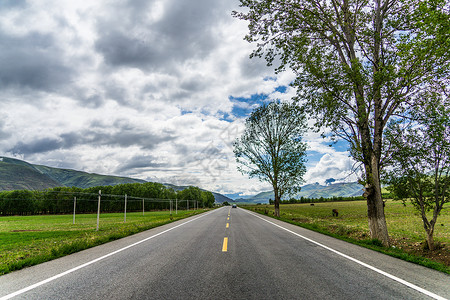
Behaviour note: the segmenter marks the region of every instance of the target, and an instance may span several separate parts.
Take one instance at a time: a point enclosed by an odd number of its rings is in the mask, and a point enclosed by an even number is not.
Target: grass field
[[[145,212],[144,217],[141,212],[127,213],[127,222],[124,223],[124,213],[110,214],[100,214],[100,229],[96,232],[97,214],[81,214],[76,216],[75,225],[73,223],[73,215],[18,216],[8,217],[0,217],[0,275],[19,269],[46,261],[136,233],[199,213],[204,210],[195,211],[179,211],[171,216],[169,211],[153,212]]]
[[[450,204],[446,204],[438,217],[434,235],[435,241],[440,245],[438,250],[431,252],[424,249],[426,236],[420,216],[408,202],[405,207],[400,201],[387,201],[385,209],[386,220],[393,248],[388,250],[394,254],[407,253],[417,257],[409,259],[419,263],[424,258],[434,261],[444,266],[438,267],[441,271],[450,272]],[[374,241],[370,241],[367,217],[367,206],[365,201],[352,201],[348,202],[335,202],[315,203],[313,207],[309,204],[285,204],[280,206],[281,219],[310,229],[358,242],[369,244]],[[274,209],[273,205],[255,205],[245,207],[257,212],[273,216]],[[332,217],[332,209],[338,209],[339,217]],[[427,260],[425,259],[423,264],[427,265]]]

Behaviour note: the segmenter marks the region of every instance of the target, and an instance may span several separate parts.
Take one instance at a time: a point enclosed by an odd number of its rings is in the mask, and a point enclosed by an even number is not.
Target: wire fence
[[[144,215],[146,211],[167,210],[175,214],[180,210],[198,209],[202,204],[198,200],[184,199],[169,199],[138,197],[128,195],[102,194],[100,189],[98,193],[75,192],[59,191],[30,191],[18,193],[9,193],[0,197],[0,216],[23,215],[55,214],[98,213],[115,213],[122,212],[126,215],[127,212],[134,212],[141,211]]]

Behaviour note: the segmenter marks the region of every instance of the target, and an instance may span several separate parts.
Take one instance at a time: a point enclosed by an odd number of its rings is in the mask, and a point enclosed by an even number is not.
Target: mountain
[[[50,167],[39,165],[32,165],[40,172],[48,176],[54,180],[58,182],[64,186],[74,186],[82,188],[86,188],[96,186],[100,186],[115,185],[129,183],[144,183],[147,181],[125,177],[102,175],[67,169],[52,168]]]
[[[103,175],[67,169],[54,168],[41,165],[35,165],[21,160],[5,157],[0,157],[0,191],[5,190],[40,190],[48,188],[59,187],[63,186],[85,188],[97,186],[115,185],[129,183],[144,183],[147,181],[125,177]],[[212,192],[216,202],[221,203],[225,201],[232,202],[233,200],[219,193]],[[187,186],[177,186],[170,184],[163,184],[167,187],[172,188],[177,191],[187,188]]]
[[[4,157],[0,157],[0,190],[20,190],[24,189],[33,190],[37,190],[61,186],[59,182],[44,174],[35,169],[33,165],[23,161]]]
[[[324,197],[322,198],[343,197],[350,197],[361,196],[363,193],[363,186],[355,182],[350,183],[340,183],[330,184],[326,186],[323,186],[317,183],[313,184],[309,184],[302,187],[300,192],[293,197],[295,198],[299,198],[303,197],[308,198],[317,198]],[[235,199],[235,202],[248,203],[268,203],[270,199],[274,199],[274,194],[271,190],[267,192],[262,192],[254,196],[250,197]]]
[[[74,186],[82,188],[86,188],[95,186],[114,185],[125,183],[143,183],[146,181],[124,177],[102,175],[66,169],[62,169],[32,164],[20,160],[4,157],[0,157],[0,190],[11,190],[20,189],[39,190],[47,188],[51,188],[61,186]]]

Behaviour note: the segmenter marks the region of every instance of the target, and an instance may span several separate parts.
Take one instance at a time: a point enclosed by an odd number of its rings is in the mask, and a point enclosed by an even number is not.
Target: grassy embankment
[[[393,247],[389,248],[382,247],[380,242],[371,240],[369,233],[367,218],[367,206],[365,201],[352,201],[350,202],[334,202],[309,204],[285,204],[280,206],[281,220],[358,244],[400,258],[442,271],[450,274],[450,204],[446,204],[438,217],[434,235],[438,249],[432,252],[428,251],[425,241],[426,237],[421,218],[410,203],[406,203],[406,207],[399,201],[387,201],[385,209],[387,224]],[[253,205],[245,207],[256,212],[273,216],[274,209],[272,205]],[[332,209],[336,209],[340,212],[338,217],[332,217]]]
[[[96,231],[97,214],[84,214],[76,215],[76,224],[73,226],[73,215],[18,216],[8,217],[0,217],[0,275],[29,266],[34,265],[85,249],[127,236],[203,212],[204,210],[196,211],[179,211],[171,217],[169,211],[155,212],[145,212],[144,217],[141,212],[137,213],[127,213],[127,222],[124,223],[124,213],[110,214],[101,214],[100,219],[100,231]]]

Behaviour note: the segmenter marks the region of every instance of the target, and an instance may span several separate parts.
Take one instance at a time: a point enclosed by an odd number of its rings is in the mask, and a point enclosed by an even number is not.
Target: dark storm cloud
[[[209,54],[216,46],[219,40],[214,28],[218,24],[219,18],[229,17],[226,12],[216,1],[204,0],[195,1],[167,1],[163,2],[165,6],[162,18],[156,22],[150,23],[143,11],[152,9],[150,4],[145,8],[142,2],[137,3],[141,13],[137,14],[133,1],[122,7],[117,7],[109,19],[99,23],[98,30],[99,38],[96,43],[96,50],[102,54],[108,65],[120,67],[124,66],[145,69],[166,69],[182,62],[189,58],[203,57]],[[136,23],[142,24],[139,33],[134,30]]]
[[[126,173],[133,170],[140,169],[144,169],[149,170],[157,168],[166,167],[168,166],[168,164],[159,162],[157,161],[159,160],[154,157],[149,155],[144,155],[146,156],[135,156],[131,158],[125,162],[119,165],[117,169],[116,168],[115,173]]]
[[[41,153],[55,150],[61,148],[62,142],[56,139],[48,138],[44,138],[40,139],[37,139],[27,143],[22,142],[18,142],[14,147],[7,151],[16,154],[26,154],[24,155],[32,154]]]
[[[44,34],[35,32],[31,32],[23,36],[11,36],[4,32],[0,32],[0,88],[27,88],[35,90],[53,91],[61,85],[71,80],[74,75],[75,71],[63,61],[63,53],[55,44],[53,36],[49,34]]]
[[[158,146],[159,144],[170,141],[175,139],[175,137],[162,133],[159,135],[147,132],[139,131],[135,129],[124,129],[113,132],[105,132],[102,130],[94,130],[88,129],[81,132],[71,132],[62,134],[56,138],[51,138],[47,137],[33,140],[28,142],[19,142],[7,151],[16,154],[26,154],[24,155],[42,153],[62,149],[71,149],[75,147],[84,145],[95,146],[127,147],[136,146],[142,149],[151,150]]]

